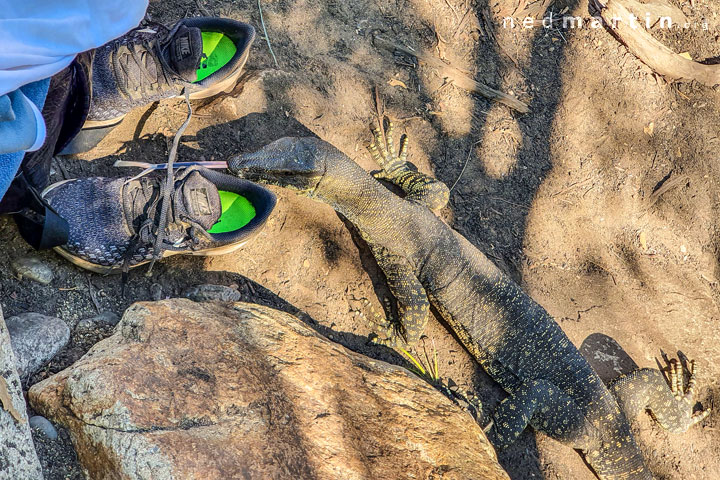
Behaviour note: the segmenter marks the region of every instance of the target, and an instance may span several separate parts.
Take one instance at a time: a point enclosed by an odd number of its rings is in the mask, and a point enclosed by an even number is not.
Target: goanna
[[[538,431],[583,452],[589,464],[602,479],[652,479],[626,419],[648,409],[663,427],[680,433],[707,416],[709,410],[693,414],[694,362],[690,365],[688,385],[683,382],[684,373],[676,363],[672,365],[670,386],[659,370],[643,369],[621,378],[608,389],[550,315],[468,241],[432,213],[446,204],[450,193],[444,184],[415,170],[407,160],[407,137],[401,138],[399,154],[395,153],[391,123],[385,136],[377,129],[370,151],[382,169],[376,176],[399,186],[405,193],[404,198],[398,197],[332,145],[315,138],[282,138],[253,153],[236,155],[227,162],[231,172],[244,178],[291,189],[330,205],[355,225],[386,275],[389,288],[397,300],[399,318],[384,322],[382,343],[393,346],[417,343],[427,322],[430,304],[434,305],[470,353],[508,394],[495,411],[488,437],[498,449],[510,445],[529,424]]]

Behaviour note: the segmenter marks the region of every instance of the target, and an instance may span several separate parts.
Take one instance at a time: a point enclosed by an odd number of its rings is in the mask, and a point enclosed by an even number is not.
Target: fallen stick
[[[638,23],[643,24],[649,16],[649,22],[651,26],[655,25],[662,17],[670,18],[673,24],[683,25],[688,22],[687,18],[679,8],[662,0],[655,0],[646,2],[642,2],[638,0],[622,0],[623,4],[627,9],[638,17]]]
[[[695,81],[711,87],[720,84],[720,65],[706,65],[688,59],[675,53],[650,35],[638,20],[634,22],[635,28],[631,26],[630,13],[621,0],[610,0],[600,13],[612,33],[639,59],[654,71],[659,74],[674,80]]]
[[[457,86],[471,92],[479,94],[489,99],[497,101],[522,113],[529,113],[528,105],[515,97],[494,89],[482,83],[476,81],[452,66],[447,64],[438,58],[415,51],[409,48],[392,42],[379,36],[374,36],[374,44],[391,52],[397,51],[414,56],[421,62],[438,69],[442,72],[442,75],[449,79]]]
[[[689,175],[680,175],[673,178],[667,180],[656,190],[649,195],[648,200],[648,208],[654,205],[659,199],[662,195],[672,189],[689,181]]]

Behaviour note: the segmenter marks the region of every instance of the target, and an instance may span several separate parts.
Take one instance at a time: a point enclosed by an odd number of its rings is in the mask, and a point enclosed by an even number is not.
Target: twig
[[[440,69],[442,74],[454,82],[456,86],[474,93],[477,93],[489,99],[498,101],[522,113],[529,112],[528,105],[515,97],[494,89],[469,77],[458,69],[445,63],[441,60],[432,56],[415,51],[409,48],[392,42],[379,36],[375,36],[374,40],[376,45],[391,52],[397,51],[414,56],[421,61],[432,67]]]
[[[86,276],[87,281],[88,285],[88,289],[90,297],[98,313],[102,313],[101,310],[99,303],[95,295],[94,288],[92,285],[91,281],[89,276]]]
[[[275,64],[276,68],[279,68],[279,64],[275,55],[272,48],[271,43],[265,24],[260,0],[257,0],[257,4],[258,6],[261,23],[266,41],[270,52]]]
[[[386,141],[383,122],[384,114],[384,109],[379,94],[379,90],[376,84],[374,88],[375,102],[376,112],[379,129],[383,141]]]
[[[531,3],[527,1],[523,2],[523,4],[519,5],[517,9],[513,12],[512,16],[518,18],[526,18],[528,17],[537,18],[541,17],[550,5],[553,0],[542,0]]]
[[[249,279],[246,278],[244,279],[247,286],[254,298],[256,296],[256,292],[254,287]]]
[[[198,9],[203,15],[207,17],[211,17],[213,16],[201,2],[203,1],[201,0],[195,0],[196,6],[197,4]]]
[[[581,186],[582,186],[595,179],[595,175],[593,175],[581,181],[576,182],[572,184],[566,188],[555,193],[551,195],[551,197],[555,197],[559,195],[561,195]]]
[[[396,122],[404,122],[412,120],[420,119],[424,118],[420,115],[413,115],[415,116],[410,116],[399,118],[396,119]]]
[[[439,31],[436,24],[434,24],[434,32],[436,36],[438,43],[438,49],[441,41],[444,44],[448,44],[448,41],[444,38],[442,36],[439,32]]]
[[[681,175],[674,178],[667,180],[656,190],[648,197],[648,208],[655,204],[663,194],[676,187],[688,181],[690,176],[686,175]]]
[[[472,8],[468,8],[468,9],[462,18],[452,37],[453,40],[457,39],[458,36],[461,32],[470,16],[471,11],[472,13]]]
[[[507,200],[500,197],[490,197],[494,200],[496,200],[513,206],[527,210],[530,210],[530,207]]]
[[[467,158],[465,163],[458,177],[448,192],[452,192],[452,191],[458,183],[464,172],[469,162],[469,160],[475,146],[482,142],[479,140],[474,143],[471,146],[468,152]]]
[[[452,11],[456,21],[457,21],[458,17],[457,11],[455,7],[448,1],[450,0],[445,0],[445,2]]]

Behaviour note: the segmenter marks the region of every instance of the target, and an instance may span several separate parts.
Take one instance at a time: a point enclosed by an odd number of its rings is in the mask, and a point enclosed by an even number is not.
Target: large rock
[[[28,395],[35,410],[69,428],[81,462],[92,479],[301,479],[372,479],[383,478],[508,479],[479,426],[437,391],[402,368],[356,354],[316,334],[292,315],[251,304],[196,303],[183,299],[135,304],[127,310],[114,335],[94,346],[85,357],[68,369],[32,387]]]
[[[18,373],[23,381],[27,381],[30,376],[46,364],[70,341],[70,330],[66,323],[57,318],[35,313],[28,312],[7,319],[7,325],[16,359]]]
[[[41,469],[34,447],[19,377],[15,369],[15,359],[6,325],[0,309],[0,480],[43,480]]]

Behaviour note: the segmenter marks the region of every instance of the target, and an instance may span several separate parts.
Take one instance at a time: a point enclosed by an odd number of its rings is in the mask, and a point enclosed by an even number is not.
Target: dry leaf
[[[680,56],[687,59],[692,61],[692,57],[690,56],[689,52],[684,52],[679,54],[679,56]]]
[[[397,79],[392,79],[387,83],[391,86],[399,86],[406,89],[408,88],[405,83]]]
[[[644,131],[647,135],[652,136],[653,136],[654,130],[654,122],[650,122],[648,126],[644,127]]]
[[[9,412],[15,419],[19,423],[23,423],[24,419],[20,413],[16,410],[12,402],[12,399],[9,393],[8,388],[7,382],[4,377],[0,376],[0,401],[5,410]]]
[[[647,243],[646,234],[643,230],[639,235],[639,240],[641,247],[643,251],[647,251]]]

